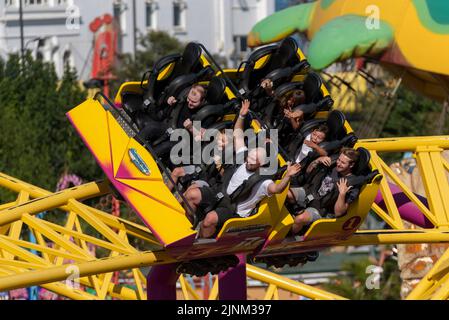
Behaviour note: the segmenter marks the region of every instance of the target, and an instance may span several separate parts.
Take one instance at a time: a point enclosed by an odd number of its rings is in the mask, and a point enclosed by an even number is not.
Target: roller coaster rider
[[[247,153],[246,161],[242,164],[235,164],[227,167],[224,172],[223,183],[212,186],[205,186],[198,188],[193,187],[188,189],[184,195],[189,204],[196,212],[198,221],[201,221],[199,232],[199,237],[209,238],[217,234],[221,228],[228,219],[242,217],[247,217],[253,214],[259,202],[266,197],[278,194],[285,190],[289,184],[290,178],[299,172],[301,168],[300,164],[288,165],[284,176],[278,184],[274,183],[273,179],[274,175],[267,175],[261,174],[261,167],[266,163],[266,148],[260,147],[248,151],[243,136],[244,120],[249,111],[250,102],[246,100],[242,103],[242,107],[235,125],[234,136],[234,147],[237,154]]]
[[[185,100],[177,101],[175,97],[171,96],[167,100],[168,107],[164,108],[164,110],[155,115],[153,115],[154,119],[148,122],[142,130],[141,135],[148,141],[154,144],[154,149],[158,156],[164,159],[168,158],[171,149],[176,142],[170,141],[170,133],[173,129],[180,128],[186,128],[189,132],[194,133],[194,130],[192,122],[192,117],[205,103],[206,90],[202,85],[195,84],[190,89]],[[202,125],[207,126],[207,123],[202,123]],[[199,132],[195,134],[200,134],[203,132]]]
[[[352,202],[356,200],[360,192],[359,185],[365,181],[360,177],[355,176],[352,172],[354,166],[358,160],[359,156],[358,151],[350,148],[343,148],[337,158],[335,154],[333,157],[324,156],[320,157],[313,161],[307,168],[307,176],[304,186],[298,187],[290,188],[287,198],[290,204],[295,204],[294,209],[295,213],[294,224],[291,230],[293,234],[299,233],[303,228],[322,218],[333,218],[343,216]]]

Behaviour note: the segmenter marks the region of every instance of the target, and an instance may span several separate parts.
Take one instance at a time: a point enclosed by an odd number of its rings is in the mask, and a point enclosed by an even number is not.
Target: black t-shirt
[[[326,175],[321,182],[320,188],[317,191],[317,196],[322,197],[323,197],[327,194],[333,190],[333,188],[338,188],[337,183],[344,176],[342,176],[336,171],[335,167],[331,172]],[[357,199],[360,190],[357,188],[352,187],[347,193],[346,196],[346,203],[350,204]],[[346,176],[347,179],[350,176]]]

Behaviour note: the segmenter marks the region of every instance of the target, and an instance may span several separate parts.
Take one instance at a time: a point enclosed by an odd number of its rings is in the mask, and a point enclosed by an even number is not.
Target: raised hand
[[[342,195],[346,195],[346,193],[353,187],[347,185],[347,179],[345,178],[341,178],[337,184],[338,189],[340,194]]]
[[[189,130],[192,129],[193,125],[192,121],[190,120],[192,119],[186,119],[183,124],[184,127]]]
[[[298,163],[293,164],[293,165],[290,163],[288,163],[288,166],[286,172],[286,176],[291,177],[295,175],[301,171],[301,165]]]
[[[331,166],[332,160],[331,162],[331,158],[327,156],[322,156],[317,159],[317,162],[320,163],[324,164],[326,166]]]
[[[175,97],[174,96],[170,96],[167,100],[167,104],[171,106],[175,104],[177,101]]]
[[[250,105],[250,101],[248,99],[244,99],[246,100],[242,101],[240,112],[239,114],[242,116],[246,116],[248,114]]]

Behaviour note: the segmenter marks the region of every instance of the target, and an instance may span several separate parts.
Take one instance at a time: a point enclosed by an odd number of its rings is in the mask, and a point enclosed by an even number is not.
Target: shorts
[[[199,221],[203,220],[205,216],[208,213],[205,211],[211,211],[207,208],[213,208],[216,204],[218,200],[217,197],[217,193],[212,187],[208,186],[202,186],[204,187],[200,187],[201,197],[201,201],[198,206],[198,211],[197,213]]]
[[[299,215],[300,214],[305,211],[307,211],[311,216],[311,221],[306,224],[309,225],[318,220],[323,218],[317,209],[313,207],[307,207],[307,208],[301,211],[300,211]]]
[[[230,208],[224,207],[220,207],[220,206],[214,209],[217,213],[218,217],[217,227],[217,231],[221,230],[221,229],[227,220],[234,218],[242,218],[233,210],[228,209]]]
[[[241,218],[236,212],[236,211],[228,207],[221,205],[228,201],[223,200],[219,204],[216,196],[218,192],[213,188],[208,186],[200,188],[202,199],[199,205],[198,212],[198,218],[200,221],[204,219],[208,212],[212,211],[216,211],[218,218],[215,237],[223,226],[227,220],[234,218]]]
[[[305,189],[301,187],[292,187],[294,188],[290,188],[290,190],[292,193],[294,197],[296,202],[302,207],[305,207],[305,203],[306,195]]]

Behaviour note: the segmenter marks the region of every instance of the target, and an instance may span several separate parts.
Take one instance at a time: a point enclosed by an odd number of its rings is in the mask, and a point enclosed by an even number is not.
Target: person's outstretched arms
[[[269,185],[268,187],[268,191],[270,195],[282,193],[285,190],[289,183],[292,176],[296,175],[301,169],[301,165],[296,163],[292,165],[289,162],[286,172],[284,176],[278,184],[274,183],[274,182]]]
[[[244,120],[248,113],[249,113],[250,101],[246,99],[242,102],[242,104],[238,117],[237,121],[235,122],[234,131],[234,146],[235,150],[238,150],[244,147],[245,147],[244,136],[243,132],[244,130]]]

